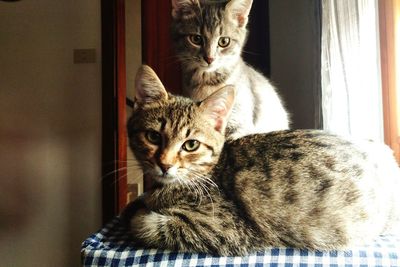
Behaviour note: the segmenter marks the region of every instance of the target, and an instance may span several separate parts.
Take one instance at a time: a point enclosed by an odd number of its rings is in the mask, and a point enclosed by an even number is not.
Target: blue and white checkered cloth
[[[155,249],[140,249],[132,247],[129,238],[127,231],[121,224],[119,218],[115,219],[98,232],[92,235],[83,242],[81,250],[83,266],[188,266],[283,266],[287,267],[294,266],[334,267],[345,266],[393,266],[391,267],[400,266],[400,238],[395,236],[382,236],[373,243],[368,246],[355,248],[347,251],[337,251],[323,252],[304,250],[289,248],[269,248],[264,251],[242,257],[217,257],[201,253],[178,253],[170,251]]]

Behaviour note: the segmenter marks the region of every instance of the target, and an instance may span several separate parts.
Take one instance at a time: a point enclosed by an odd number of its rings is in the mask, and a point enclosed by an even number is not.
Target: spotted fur
[[[129,222],[134,239],[141,246],[189,252],[203,252],[219,255],[243,255],[272,246],[286,246],[320,250],[341,249],[367,242],[383,232],[399,230],[399,186],[400,172],[390,149],[383,145],[368,141],[352,141],[317,130],[287,130],[246,136],[233,141],[224,142],[224,134],[227,118],[233,105],[234,87],[225,87],[200,102],[167,93],[158,79],[152,78],[153,84],[140,81],[156,75],[147,67],[143,67],[137,78],[137,105],[128,123],[128,132],[130,145],[144,172],[156,182],[153,188],[127,207],[122,217]],[[189,140],[198,140],[201,144],[195,151],[184,152],[184,144]],[[145,134],[149,132],[158,132],[163,140],[157,144],[151,143]]]
[[[289,128],[289,122],[288,115],[276,90],[266,78],[242,60],[241,55],[246,40],[248,15],[252,4],[252,0],[232,0],[228,1],[220,0],[215,1],[209,0],[172,0],[173,11],[172,34],[177,55],[182,64],[184,90],[184,94],[196,100],[202,100],[225,85],[232,84],[237,88],[237,97],[228,123],[227,138],[234,139],[248,134],[261,133]],[[220,38],[229,38],[229,45],[222,47],[218,44]],[[190,37],[195,35],[202,39],[198,44],[190,41]]]

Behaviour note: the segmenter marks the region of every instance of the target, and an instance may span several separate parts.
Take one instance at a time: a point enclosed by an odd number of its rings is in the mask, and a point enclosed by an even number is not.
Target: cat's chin
[[[203,71],[207,73],[209,73],[217,71],[220,67],[216,65],[213,65],[209,66],[203,67]]]
[[[153,176],[153,178],[157,183],[167,185],[167,184],[171,184],[177,181],[177,178],[173,176],[169,175],[165,176],[154,175],[156,176]]]
[[[210,65],[208,64],[198,63],[196,64],[192,64],[191,66],[187,66],[188,68],[189,69],[190,69],[202,72],[209,73],[214,72],[220,69],[221,67],[223,67],[218,64],[214,63]]]

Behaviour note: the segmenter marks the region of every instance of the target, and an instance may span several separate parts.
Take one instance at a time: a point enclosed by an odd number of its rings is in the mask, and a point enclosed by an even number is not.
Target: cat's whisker
[[[184,186],[184,184],[180,176],[179,177],[178,175],[177,180],[180,185],[180,186]]]
[[[130,164],[132,165],[128,165],[118,168],[103,175],[102,178],[105,178],[113,174],[123,171],[134,168],[136,168],[140,169],[140,165],[138,164]]]
[[[218,185],[211,179],[208,177],[199,175],[198,178],[200,179],[211,186],[217,188],[218,190]]]
[[[204,184],[200,181],[199,180],[195,180],[198,182],[199,186],[201,186],[203,188],[207,195],[210,200],[212,208],[212,214],[214,218],[215,213],[215,209],[213,199],[209,191],[209,188]]]
[[[187,180],[193,182],[200,191],[203,196],[204,196],[204,192],[210,200],[212,208],[212,213],[214,218],[215,213],[215,209],[213,199],[210,193],[210,190],[212,190],[208,187],[206,182],[207,182],[212,186],[218,188],[218,187],[214,182],[212,183],[206,179],[202,175],[198,174],[195,172],[191,172],[191,174],[196,178],[194,179]],[[217,190],[218,192],[220,191],[218,190]]]
[[[199,201],[199,205],[200,205],[202,201],[202,197],[203,195],[202,193],[194,182],[189,179],[186,178],[185,181],[185,183],[188,187],[193,188],[194,191],[192,191],[196,197],[196,201]]]
[[[180,64],[182,61],[179,60],[176,60],[172,61],[166,62],[166,64],[169,68],[170,67],[176,64]]]
[[[202,192],[195,183],[191,182],[190,183],[195,190],[196,201],[198,204],[198,206],[200,206],[202,202],[203,197],[203,193]]]
[[[188,56],[180,56],[177,58],[178,62],[187,63],[185,62],[193,63],[191,62],[196,61],[198,62],[202,60],[202,59],[198,57]]]
[[[192,181],[192,182],[197,189],[199,193],[200,197],[200,201],[198,205],[200,206],[202,202],[203,197],[205,196],[204,193],[204,192],[201,186],[200,186],[194,181]]]
[[[183,60],[179,57],[171,57],[163,60],[162,61],[168,65],[169,65],[182,62]],[[187,60],[189,59],[184,59]]]
[[[260,53],[250,52],[251,51],[242,50],[243,53],[253,55],[258,56],[262,55]]]
[[[140,165],[140,163],[135,160],[129,160],[121,161],[123,160],[120,160],[116,161],[116,164],[131,164]]]
[[[189,61],[193,59],[191,58],[187,58],[177,57],[175,58],[171,58],[167,60],[165,60],[165,63],[169,64],[174,63],[179,63],[185,61]]]
[[[115,180],[114,180],[113,184],[114,184],[121,181],[122,180],[126,178],[134,172],[136,170],[128,169],[127,168],[127,172],[123,175],[121,175]],[[142,179],[142,175],[141,177],[138,178],[141,179]],[[135,176],[133,179],[136,180]]]
[[[186,178],[185,184],[189,186],[191,188],[193,188],[194,194],[196,197],[197,202],[199,200],[199,196],[201,199],[201,196],[197,193],[199,193],[198,189],[195,184],[191,181],[187,179]]]
[[[171,55],[160,58],[160,61],[164,61],[172,58],[178,58],[181,56],[174,54],[172,55]]]
[[[204,175],[200,172],[193,169],[190,169],[191,172],[195,175],[196,175],[196,177],[200,179],[206,183],[212,186],[213,187],[218,188],[218,185],[209,177],[205,175]]]
[[[142,166],[137,162],[133,160],[129,160],[123,161],[117,160],[113,162],[122,162],[127,163],[126,166],[121,167],[109,172],[102,176],[102,180],[108,179],[109,177],[113,175],[117,175],[118,177],[112,183],[112,185],[114,185],[122,180],[126,178],[136,171],[142,171]],[[134,177],[133,180],[142,179],[142,177]]]
[[[126,166],[124,166],[109,172],[103,175],[102,178],[103,179],[107,178],[109,176],[120,172],[123,171],[127,170],[129,168]]]
[[[199,206],[200,206],[204,195],[202,191],[194,181],[191,180],[187,173],[186,175],[185,173],[184,178],[184,183],[189,189],[190,187],[191,192],[196,196],[196,203],[197,201]],[[193,188],[193,192],[192,190]]]

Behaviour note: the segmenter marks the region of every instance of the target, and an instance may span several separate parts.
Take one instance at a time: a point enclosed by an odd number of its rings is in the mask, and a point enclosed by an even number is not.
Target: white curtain
[[[365,138],[383,141],[383,128],[382,105],[380,73],[379,34],[378,5],[377,0],[322,0],[322,44],[321,66],[323,126],[325,130],[343,135],[350,135],[357,138]]]

